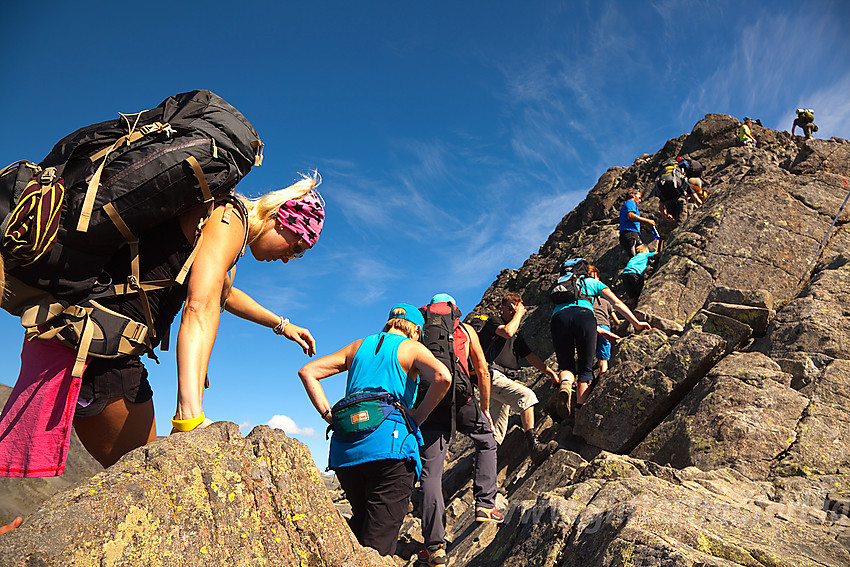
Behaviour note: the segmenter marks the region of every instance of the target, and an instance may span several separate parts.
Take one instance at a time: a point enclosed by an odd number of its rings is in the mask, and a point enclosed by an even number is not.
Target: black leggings
[[[573,306],[557,312],[550,321],[550,328],[558,364],[561,371],[567,370],[573,373],[579,382],[592,382],[593,378],[592,370],[596,344],[596,320],[593,312],[583,307]]]

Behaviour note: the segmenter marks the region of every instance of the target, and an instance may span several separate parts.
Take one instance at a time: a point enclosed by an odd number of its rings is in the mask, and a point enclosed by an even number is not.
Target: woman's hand
[[[311,357],[316,353],[316,347],[315,340],[308,329],[297,326],[291,323],[288,323],[283,330],[283,334],[286,338],[295,342],[300,345],[305,354]]]

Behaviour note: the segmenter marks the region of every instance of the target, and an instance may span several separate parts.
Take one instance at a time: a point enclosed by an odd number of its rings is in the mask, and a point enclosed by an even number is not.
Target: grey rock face
[[[360,548],[334,506],[306,447],[278,430],[259,425],[244,439],[234,423],[219,422],[205,429],[174,435],[126,454],[118,463],[83,483],[54,497],[33,514],[21,528],[1,536],[0,565],[175,565],[284,565],[339,566],[394,565],[392,561]]]
[[[782,372],[776,363],[759,353],[733,353],[716,366],[647,437],[630,455],[681,469],[690,466],[711,470],[727,467],[739,471],[749,479],[767,480],[776,461],[796,442],[798,423],[809,401],[790,386],[791,376]]]
[[[604,375],[587,404],[576,412],[574,432],[590,444],[614,452],[627,452],[641,441],[679,402],[684,395],[702,378],[721,356],[726,346],[725,341],[717,335],[690,330],[679,338],[669,339],[658,331],[623,340],[617,352],[618,365]]]
[[[679,226],[658,222],[665,241],[659,261],[647,272],[646,287],[635,312],[656,330],[629,336],[614,345],[610,370],[598,380],[586,405],[565,421],[540,422],[538,433],[559,440],[566,449],[536,469],[525,461],[516,464],[509,482],[504,484],[513,515],[470,565],[751,565],[848,564],[850,479],[848,472],[850,333],[850,237],[846,231],[850,210],[845,210],[824,240],[847,192],[844,181],[850,172],[850,144],[841,139],[804,141],[756,126],[759,149],[735,148],[736,119],[715,113],[700,121],[691,133],[669,141],[657,154],[640,156],[631,167],[609,169],[575,210],[567,214],[541,249],[517,270],[506,270],[487,291],[476,311],[492,312],[504,291],[521,292],[530,311],[522,331],[536,335],[535,347],[544,358],[552,352],[547,334],[550,305],[544,298],[560,263],[568,257],[586,257],[600,268],[602,280],[619,293],[618,275],[627,260],[617,245],[616,217],[626,189],[635,185],[643,190],[642,214],[659,220],[657,200],[648,198],[654,170],[665,158],[686,154],[703,162],[709,198]],[[540,471],[555,464],[560,454],[582,455],[589,463],[567,474],[560,486],[540,485]],[[629,458],[605,453],[595,459],[600,449],[631,454]]]

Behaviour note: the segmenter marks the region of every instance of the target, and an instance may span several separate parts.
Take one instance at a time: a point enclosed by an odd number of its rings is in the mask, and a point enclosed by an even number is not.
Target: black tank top
[[[140,277],[142,282],[153,280],[172,279],[177,276],[193,248],[192,243],[187,240],[180,225],[179,218],[174,218],[141,234],[139,240]],[[185,284],[147,292],[156,337],[152,341],[152,347],[158,346],[160,339],[171,324],[186,298],[187,288]],[[137,292],[128,295],[103,297],[97,300],[103,306],[128,316],[138,322],[146,323],[146,316],[142,301]],[[126,247],[109,261],[105,270],[115,284],[120,284],[126,282],[130,269],[129,251]]]

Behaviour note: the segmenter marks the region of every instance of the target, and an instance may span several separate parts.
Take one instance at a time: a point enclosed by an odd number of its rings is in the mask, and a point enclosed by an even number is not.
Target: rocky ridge
[[[627,259],[618,246],[617,214],[630,186],[643,190],[642,215],[657,219],[665,243],[635,312],[653,325],[654,330],[628,336],[614,345],[610,370],[597,383],[587,404],[561,423],[542,416],[537,430],[542,439],[557,439],[563,448],[536,470],[524,459],[517,427],[499,452],[510,520],[490,536],[482,529],[452,533],[459,565],[685,565],[850,565],[850,477],[848,471],[850,352],[848,348],[850,255],[847,209],[838,218],[818,257],[812,260],[847,195],[850,170],[850,142],[841,139],[805,140],[756,126],[757,149],[735,147],[736,119],[713,113],[697,123],[691,133],[669,141],[657,154],[640,156],[631,167],[610,168],[573,212],[567,214],[543,246],[518,269],[502,271],[471,315],[494,312],[505,291],[520,292],[529,310],[522,332],[540,355],[552,355],[548,326],[551,304],[546,296],[564,259],[581,256],[598,266],[602,277],[619,294],[618,276]],[[680,154],[703,162],[710,195],[678,228],[660,217],[657,198],[649,198],[657,165]],[[551,394],[545,378],[525,369],[521,375],[544,402]],[[471,448],[460,441],[458,460],[471,457]],[[465,554],[473,538],[476,554]]]
[[[807,140],[754,126],[759,148],[737,148],[734,143],[738,121],[713,113],[697,123],[692,132],[669,141],[657,154],[640,156],[631,166],[610,168],[523,267],[502,271],[470,315],[494,311],[505,291],[519,292],[530,309],[522,329],[530,345],[555,368],[548,325],[551,308],[547,293],[563,260],[580,255],[593,261],[613,290],[626,258],[618,246],[617,216],[626,189],[637,185],[643,192],[642,214],[659,219],[657,199],[649,199],[654,171],[665,158],[684,154],[702,161],[711,196],[678,227],[662,222],[663,250],[635,311],[655,329],[625,337],[613,349],[610,370],[598,381],[587,404],[563,421],[550,409],[551,389],[546,379],[527,367],[518,374],[539,396],[537,427],[541,440],[557,440],[562,448],[537,467],[526,457],[520,427],[512,427],[499,451],[499,502],[508,517],[503,525],[475,523],[470,476],[474,458],[471,443],[461,435],[451,442],[444,480],[452,565],[630,566],[842,566],[850,564],[850,357],[850,242],[846,210],[839,218],[818,258],[812,259],[848,192],[844,180],[850,173],[850,144],[845,140]],[[421,540],[416,498],[404,525],[396,558],[380,558],[355,544],[303,446],[279,432],[259,428],[243,439],[233,424],[218,424],[206,431],[176,435],[128,454],[116,465],[45,503],[20,529],[3,537],[0,565],[333,565],[414,564]]]

